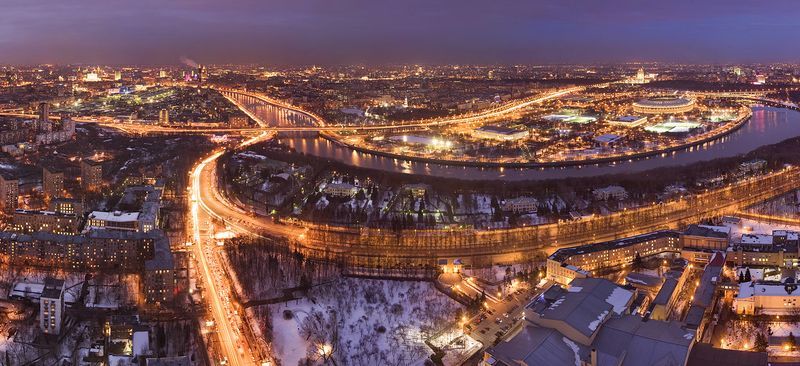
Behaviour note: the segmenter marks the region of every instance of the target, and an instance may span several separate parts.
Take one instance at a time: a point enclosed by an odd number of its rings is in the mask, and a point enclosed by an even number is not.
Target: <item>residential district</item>
[[[374,67],[288,67],[200,65],[186,59],[183,65],[143,66],[65,65],[0,66],[0,365],[188,366],[193,365],[693,365],[788,365],[800,363],[800,149],[800,66],[783,64],[707,66],[643,63],[606,66],[549,66],[413,65]]]

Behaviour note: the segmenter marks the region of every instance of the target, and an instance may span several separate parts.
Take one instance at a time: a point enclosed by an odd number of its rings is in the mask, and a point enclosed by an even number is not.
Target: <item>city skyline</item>
[[[787,45],[800,34],[800,26],[793,20],[798,15],[789,2],[773,2],[769,8],[753,2],[733,1],[646,3],[618,0],[600,4],[576,1],[555,3],[531,2],[500,5],[477,1],[439,2],[410,1],[403,4],[347,0],[343,2],[277,2],[237,1],[229,3],[176,1],[167,4],[151,1],[132,3],[81,1],[77,3],[46,3],[15,0],[5,4],[0,19],[0,64],[52,63],[117,64],[176,64],[183,56],[201,63],[327,64],[369,63],[483,63],[572,64],[642,62],[720,63],[793,62],[800,60],[800,52]]]
[[[800,33],[796,3],[731,0],[644,2],[640,0],[476,1],[171,0],[46,2],[39,0],[5,0],[0,7],[0,289],[0,365],[177,366],[385,365],[470,366],[551,365],[605,366],[800,365],[800,130],[800,52],[793,46]]]

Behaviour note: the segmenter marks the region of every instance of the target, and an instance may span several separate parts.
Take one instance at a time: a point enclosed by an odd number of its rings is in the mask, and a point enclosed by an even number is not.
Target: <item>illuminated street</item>
[[[556,2],[390,1],[105,1],[45,2],[10,0],[0,8],[0,366],[540,366],[787,366],[800,364],[800,61],[797,3],[786,1]]]

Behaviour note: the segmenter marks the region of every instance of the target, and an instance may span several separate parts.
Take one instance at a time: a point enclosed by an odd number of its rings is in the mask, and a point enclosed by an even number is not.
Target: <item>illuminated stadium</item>
[[[647,114],[677,114],[689,112],[693,110],[695,106],[695,100],[669,96],[663,96],[639,100],[633,104],[633,110],[638,113]]]

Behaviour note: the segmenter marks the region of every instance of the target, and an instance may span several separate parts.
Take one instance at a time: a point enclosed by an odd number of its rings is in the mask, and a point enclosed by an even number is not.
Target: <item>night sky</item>
[[[204,63],[326,64],[335,63],[447,63],[602,63],[636,61],[657,61],[699,63],[800,62],[800,7],[797,1],[681,0],[670,1],[630,0],[481,0],[324,0],[314,1],[292,0],[1,0],[0,5],[0,63],[176,64],[182,56]]]

